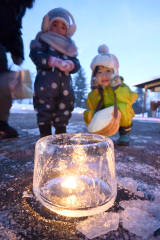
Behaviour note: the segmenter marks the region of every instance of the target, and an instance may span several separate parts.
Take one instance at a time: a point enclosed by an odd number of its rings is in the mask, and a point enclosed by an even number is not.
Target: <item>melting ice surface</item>
[[[95,217],[90,217],[84,221],[80,222],[77,226],[76,229],[81,232],[85,235],[90,239],[94,238],[100,235],[105,234],[111,231],[116,230],[117,230],[119,223],[119,214],[117,213],[109,212],[105,212],[105,213],[97,215],[93,216]]]
[[[153,232],[159,228],[160,228],[160,221],[152,216],[152,215],[136,207],[126,207],[126,208],[121,214],[122,221],[123,225],[124,228],[137,235],[143,237],[143,239],[144,239],[150,236]]]
[[[147,212],[157,219],[160,223],[160,202],[154,201],[156,202],[147,201],[143,201],[139,199],[136,200],[122,201],[121,200],[120,205],[124,208],[137,208],[142,210],[143,211]]]
[[[144,239],[150,236],[155,231],[159,228],[160,228],[160,202],[154,201],[156,202],[147,201],[143,201],[138,199],[138,200],[121,201],[120,204],[125,210],[121,213],[121,216],[124,229],[125,228],[131,232],[139,236],[142,236]]]
[[[156,230],[160,228],[160,189],[154,187],[150,185],[144,184],[146,183],[141,183],[131,178],[123,178],[117,177],[117,182],[125,188],[133,192],[137,195],[139,193],[144,193],[137,190],[138,188],[146,192],[150,190],[150,194],[154,197],[154,201],[149,201],[137,199],[137,200],[122,201],[118,204],[125,210],[118,213],[118,217],[114,217],[115,212],[107,212],[104,214],[96,215],[90,218],[77,224],[77,230],[81,231],[85,235],[90,239],[95,237],[100,236],[114,230],[117,230],[119,223],[119,216],[124,228],[130,232],[144,239],[149,239],[149,240],[153,239],[153,234]],[[108,219],[112,219],[112,224],[109,228],[110,220]],[[109,221],[107,229],[105,226]],[[160,238],[154,238],[158,240]],[[114,229],[111,227],[114,226]]]

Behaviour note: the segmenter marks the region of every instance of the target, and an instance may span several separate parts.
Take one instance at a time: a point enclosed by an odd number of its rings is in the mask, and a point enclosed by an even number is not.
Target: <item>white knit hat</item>
[[[58,20],[62,21],[66,26],[67,28],[67,36],[71,37],[75,32],[76,30],[76,25],[73,17],[70,12],[69,12],[66,10],[62,8],[56,8],[52,10],[47,13],[48,14],[44,16],[42,23],[42,31],[46,32],[47,31],[48,31],[53,21]],[[72,26],[70,23],[70,17],[72,21]]]
[[[104,66],[110,68],[112,68],[114,71],[114,73],[118,74],[119,63],[118,60],[114,54],[109,53],[109,49],[105,44],[98,46],[98,52],[99,54],[93,58],[93,59],[90,66],[92,70],[92,77],[95,70],[96,66]]]

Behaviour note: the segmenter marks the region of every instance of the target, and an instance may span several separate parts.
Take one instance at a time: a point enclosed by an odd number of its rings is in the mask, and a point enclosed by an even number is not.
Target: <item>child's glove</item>
[[[74,66],[74,63],[70,60],[63,60],[52,56],[49,58],[48,65],[51,67],[56,67],[60,69],[62,71],[68,71],[68,72],[73,70]]]
[[[51,56],[48,61],[49,68],[50,67],[55,67],[59,68],[63,63],[63,60],[60,59],[55,57]]]
[[[99,85],[96,77],[93,77],[91,81],[91,89],[94,90],[98,90],[100,87],[100,85]]]
[[[110,83],[110,87],[114,90],[116,90],[121,84],[121,80],[120,76],[116,74],[112,74],[111,76]]]
[[[60,70],[63,71],[69,71],[69,72],[73,70],[75,66],[73,62],[70,60],[65,60],[63,61],[67,64],[63,67],[62,66]]]

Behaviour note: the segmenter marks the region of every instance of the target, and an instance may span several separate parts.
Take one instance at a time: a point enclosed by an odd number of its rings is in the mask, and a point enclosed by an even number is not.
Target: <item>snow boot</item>
[[[126,132],[125,134],[121,135],[120,136],[120,137],[117,142],[117,145],[122,146],[129,146],[130,138],[130,131]]]
[[[13,138],[17,138],[18,136],[18,132],[5,121],[1,121],[0,119],[0,139]]]
[[[119,129],[119,133],[120,137],[117,142],[117,145],[122,146],[129,146],[130,138],[130,131],[132,127],[132,125],[128,127],[120,127]]]
[[[49,135],[52,135],[51,128],[51,124],[45,124],[43,125],[39,125],[40,137],[42,137],[40,138],[45,137]]]

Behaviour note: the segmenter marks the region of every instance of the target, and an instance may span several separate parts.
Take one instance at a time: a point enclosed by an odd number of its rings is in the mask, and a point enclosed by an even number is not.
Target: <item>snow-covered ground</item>
[[[114,230],[117,237],[119,233],[117,229],[120,221],[123,225],[123,228],[128,230],[130,232],[137,235],[136,237],[133,236],[129,239],[134,239],[139,240],[141,239],[152,240],[154,239],[159,240],[160,236],[154,237],[153,235],[154,231],[160,228],[160,185],[152,185],[146,182],[140,177],[134,177],[136,178],[129,177],[134,170],[137,176],[146,176],[150,179],[156,179],[158,183],[160,179],[160,172],[158,168],[154,166],[139,162],[132,156],[132,151],[127,157],[127,162],[123,161],[123,154],[117,151],[115,152],[116,162],[116,168],[117,182],[119,186],[124,188],[129,192],[130,196],[133,192],[135,196],[144,197],[145,195],[145,200],[141,201],[140,199],[135,200],[123,201],[120,202],[120,205],[124,211],[118,211],[118,213],[113,212],[105,213],[91,217],[77,223],[77,230],[83,233],[86,237],[86,239],[95,237],[100,235],[99,239],[106,239],[105,234],[109,232]],[[34,112],[33,105],[31,104],[22,104],[14,103],[10,113],[23,113]],[[74,133],[80,130],[81,132],[83,127],[81,122],[77,122],[75,126],[71,121],[67,127],[67,132]],[[160,118],[149,118],[146,112],[143,118],[141,114],[134,117],[134,120],[139,121],[145,121],[160,122]],[[8,228],[4,229],[0,224],[0,229],[7,237],[11,235],[13,240],[19,238],[13,238],[14,232]],[[35,135],[39,135],[38,127],[34,129],[23,129],[23,131],[26,131],[30,134]],[[73,112],[74,113],[84,114],[83,113],[85,109],[79,108],[75,108]],[[24,191],[23,194],[23,198],[32,198],[32,195]],[[142,137],[141,141],[145,141],[151,137],[147,135]],[[135,139],[135,141],[140,141],[136,136],[133,135],[130,137]],[[160,156],[157,152],[157,158],[153,161],[159,161]],[[127,232],[123,239],[128,239]],[[4,216],[0,214],[0,221]],[[123,177],[123,172],[125,172],[126,177]],[[143,149],[143,146],[137,146],[139,147]],[[84,128],[86,127],[84,123]]]
[[[34,113],[34,109],[32,104],[24,104],[14,103],[12,106],[11,110],[9,111],[12,113],[19,113],[17,112],[22,113],[27,113],[29,111],[33,111]],[[84,112],[85,110],[85,109],[77,107],[77,108],[74,109],[73,113],[78,113],[80,114]]]
[[[12,113],[27,113],[29,111],[34,112],[34,109],[32,104],[28,104],[22,103],[24,104],[14,103],[12,106],[11,110],[9,111]],[[142,114],[136,115],[134,115],[136,116],[132,119],[142,121],[147,121],[160,122],[160,118],[156,118],[148,117],[148,113],[145,113],[143,118]],[[76,107],[72,113],[76,113],[83,114],[83,112],[86,110],[83,108]]]

